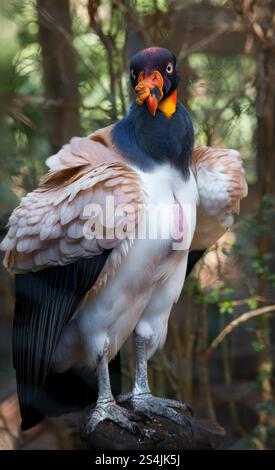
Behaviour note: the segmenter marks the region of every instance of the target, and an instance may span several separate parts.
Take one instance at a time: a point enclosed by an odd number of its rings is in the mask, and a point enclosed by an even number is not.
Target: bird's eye
[[[133,79],[137,78],[136,77],[136,74],[134,70],[132,68],[130,72]]]
[[[170,62],[167,64],[166,71],[168,74],[172,74],[174,69],[173,64]]]

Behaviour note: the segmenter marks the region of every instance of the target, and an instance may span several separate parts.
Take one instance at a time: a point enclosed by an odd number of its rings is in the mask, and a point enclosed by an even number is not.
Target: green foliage
[[[227,299],[220,303],[220,313],[223,314],[232,314],[234,311],[234,307],[232,301],[231,301]]]
[[[265,347],[262,341],[257,340],[253,340],[251,343],[252,348],[257,352],[263,351]]]
[[[246,299],[246,302],[250,309],[252,310],[257,308],[259,304],[259,302],[252,297],[253,298],[250,298]]]
[[[196,78],[191,84],[192,95],[189,104],[193,114],[197,138],[202,143],[219,147],[235,148],[239,150],[245,162],[249,182],[254,183],[256,178],[255,157],[255,143],[254,139],[256,126],[255,95],[255,89],[253,83],[253,79],[255,72],[255,64],[252,58],[241,56],[228,57],[211,54],[196,53],[189,56],[189,64],[195,74]]]
[[[239,235],[235,245],[235,252],[241,256],[244,269],[248,271],[252,268],[256,275],[274,287],[275,277],[272,267],[274,263],[274,252],[271,244],[268,242],[270,251],[263,251],[259,242],[259,240],[267,239],[268,240],[272,240],[273,236],[275,217],[275,199],[270,195],[265,195],[260,202],[257,209],[257,213],[250,215],[242,216],[242,222],[238,234]]]
[[[31,1],[22,2],[14,1],[5,5],[1,5],[3,16],[0,17],[1,43],[0,63],[1,67],[1,93],[4,97],[5,101],[1,116],[0,183],[0,189],[1,199],[5,201],[1,206],[0,217],[6,217],[18,200],[11,187],[11,178],[17,176],[16,187],[24,191],[29,190],[37,183],[45,167],[43,162],[49,150],[45,125],[44,110],[32,103],[36,97],[43,97],[43,87],[42,83],[40,50],[37,41],[37,30],[35,4]]]

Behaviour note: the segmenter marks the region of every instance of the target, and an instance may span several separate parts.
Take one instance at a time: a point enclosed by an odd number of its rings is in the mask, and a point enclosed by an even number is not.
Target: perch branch
[[[238,326],[242,323],[245,322],[250,319],[270,312],[275,311],[275,305],[269,305],[271,306],[267,306],[256,309],[255,310],[246,312],[228,324],[219,334],[212,342],[206,351],[207,356],[209,356],[213,350],[217,348],[219,345],[229,333],[230,333]]]

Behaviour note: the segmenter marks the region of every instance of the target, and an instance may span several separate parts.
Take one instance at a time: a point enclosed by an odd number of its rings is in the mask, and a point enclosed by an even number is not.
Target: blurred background
[[[164,348],[150,362],[150,380],[154,392],[192,403],[197,416],[218,421],[228,431],[221,447],[232,449],[275,449],[274,363],[275,315],[275,262],[274,258],[275,198],[275,0],[196,0],[176,1],[154,0],[35,0],[11,0],[0,5],[0,122],[0,230],[2,239],[9,214],[24,194],[34,188],[45,171],[45,159],[75,135],[86,135],[121,118],[129,106],[128,63],[133,53],[148,45],[166,46],[178,56],[181,78],[179,97],[189,110],[195,127],[197,143],[237,149],[242,155],[249,185],[249,196],[242,202],[240,215],[232,231],[222,238],[207,254],[186,283],[180,300],[171,316],[168,338]],[[0,266],[0,403],[0,442],[2,429],[9,424],[5,414],[5,405],[15,391],[15,382],[11,359],[11,326],[13,310],[13,279]],[[125,390],[130,388],[134,370],[132,344],[130,340],[123,350],[123,377]],[[30,448],[71,448],[69,444],[53,426],[48,433],[48,442],[28,444]],[[12,440],[11,448],[23,446],[20,435],[11,433]]]

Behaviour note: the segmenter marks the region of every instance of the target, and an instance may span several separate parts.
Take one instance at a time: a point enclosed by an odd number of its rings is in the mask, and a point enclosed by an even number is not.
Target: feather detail
[[[233,213],[239,213],[240,205],[240,200],[247,196],[247,185],[240,155],[237,151],[229,149],[212,148],[200,145],[194,148],[192,163],[192,168],[196,178],[198,187],[200,202],[198,209],[196,230],[194,236],[191,249],[199,250],[208,248],[219,239],[232,224],[234,220]]]
[[[86,138],[74,138],[55,155],[46,160],[50,170],[37,189],[23,197],[19,205],[13,212],[9,219],[9,230],[7,235],[1,243],[0,248],[7,252],[4,261],[6,267],[12,272],[20,272],[28,270],[39,270],[47,266],[65,265],[83,258],[87,258],[113,248],[125,245],[125,241],[115,237],[116,229],[124,226],[133,230],[138,221],[138,208],[144,206],[144,195],[139,176],[113,149],[110,136],[111,128],[106,128]],[[113,197],[115,211],[118,206],[125,209],[124,215],[113,219],[107,216],[105,204],[108,196]],[[96,204],[102,209],[103,221],[89,213],[89,204]],[[95,223],[102,232],[90,233],[87,223],[91,226]],[[135,209],[130,212],[128,204]],[[113,233],[112,237],[105,236]]]
[[[76,137],[72,138],[69,144],[64,145],[58,153],[49,157],[46,161],[47,166],[54,171],[67,170],[67,168],[87,165],[95,167],[99,165],[103,162],[110,163],[112,162],[123,161],[122,157],[116,153],[112,145],[111,138],[111,131],[113,126],[109,126],[99,130],[88,137],[82,137],[84,138]]]

